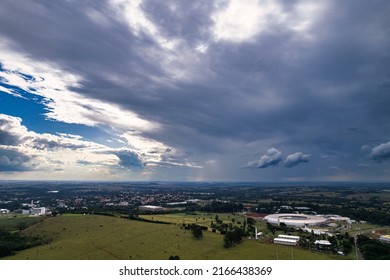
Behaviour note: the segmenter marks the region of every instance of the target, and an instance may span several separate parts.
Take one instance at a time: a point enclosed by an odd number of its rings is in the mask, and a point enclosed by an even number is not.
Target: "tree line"
[[[38,237],[23,236],[20,232],[14,233],[9,232],[3,229],[0,229],[0,257],[5,257],[13,254],[18,251],[30,248],[36,246],[48,243],[50,241]]]

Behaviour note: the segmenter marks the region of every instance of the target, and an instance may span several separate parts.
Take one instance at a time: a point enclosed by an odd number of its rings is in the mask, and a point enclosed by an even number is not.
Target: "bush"
[[[242,237],[245,236],[245,232],[243,229],[236,227],[234,227],[234,229],[225,233],[224,240],[224,247],[227,248],[234,246],[242,241]]]
[[[364,258],[364,259],[371,260],[390,260],[390,244],[381,243],[380,241],[371,239],[366,236],[360,235],[358,237],[358,242],[359,248]]]
[[[12,250],[8,245],[4,244],[1,245],[0,243],[0,258],[5,257],[11,255],[12,255]]]
[[[22,235],[18,233],[11,233],[6,231],[2,229],[0,229],[0,257],[4,257],[7,256],[12,255],[14,251],[24,250],[25,249],[46,243],[48,242],[38,237],[27,237]]]
[[[180,257],[178,255],[172,256],[174,255],[170,255],[169,260],[180,260]]]

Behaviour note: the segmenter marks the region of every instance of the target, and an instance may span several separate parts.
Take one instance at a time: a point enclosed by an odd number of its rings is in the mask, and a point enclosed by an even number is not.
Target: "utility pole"
[[[354,238],[354,244],[355,242],[354,246],[355,244],[355,250],[356,260],[358,260],[358,255],[357,240],[357,233]]]

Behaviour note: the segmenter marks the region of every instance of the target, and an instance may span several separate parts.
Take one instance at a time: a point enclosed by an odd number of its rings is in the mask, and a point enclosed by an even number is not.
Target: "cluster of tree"
[[[183,228],[187,230],[191,230],[192,233],[194,238],[199,239],[203,238],[203,230],[208,230],[208,227],[204,226],[202,226],[195,224],[183,224]]]
[[[340,235],[332,236],[321,235],[319,236],[312,233],[299,233],[300,237],[299,244],[301,247],[308,248],[321,251],[325,251],[330,252],[336,254],[340,251],[347,255],[351,253],[353,248],[353,238],[349,237],[348,232],[344,235],[338,234]],[[332,244],[329,246],[327,245],[315,244],[315,240],[327,240]]]
[[[281,204],[278,202],[272,202],[270,203],[259,203],[256,208],[256,212],[259,213],[263,213],[268,214],[275,213],[276,209],[278,209],[279,208]]]
[[[330,236],[326,239],[332,244],[330,249],[333,253],[337,253],[339,251],[343,252],[346,256],[352,252],[353,248],[354,238],[349,236],[349,235],[348,231],[344,234],[338,234],[334,236]]]
[[[252,218],[248,218],[242,223],[234,218],[231,219],[232,223],[225,223],[220,219],[218,215],[216,215],[215,218],[215,223],[211,221],[211,227],[213,232],[219,231],[221,234],[225,234],[228,231],[232,231],[235,223],[235,227],[239,227],[246,232],[247,235],[253,234],[255,230],[254,228],[255,220]]]
[[[191,206],[190,210],[195,211],[213,212],[216,213],[228,213],[239,212],[243,210],[243,205],[240,203],[228,202],[214,201],[209,204],[204,206]]]
[[[358,246],[362,255],[364,259],[371,260],[390,260],[390,244],[383,243],[378,240],[371,239],[368,237],[363,235],[359,235],[357,240]]]
[[[336,214],[349,217],[352,219],[359,221],[366,221],[375,224],[384,226],[385,225],[390,225],[390,218],[389,211],[385,209],[380,209],[382,210],[370,208],[372,209],[361,207],[352,207],[348,206],[344,207],[324,206],[314,206],[312,210],[322,213],[329,213]]]
[[[236,225],[232,225],[235,223],[235,218],[232,218],[232,223],[224,223],[216,214],[215,219],[215,223],[211,222],[211,227],[213,232],[219,231],[224,237],[224,247],[227,248],[234,246],[242,241],[242,237],[250,235],[254,233],[255,231],[254,227],[255,221],[253,218],[247,218],[241,225],[238,221]]]
[[[277,230],[279,231],[283,231],[286,234],[290,232],[296,232],[296,229],[292,228],[294,227],[289,227],[285,224],[284,223],[280,223],[280,225],[275,225],[268,223],[267,222],[267,227],[274,235]]]
[[[149,223],[164,224],[171,224],[170,222],[158,221],[151,220],[142,218],[137,215],[136,215],[131,214],[127,216],[128,219],[133,220],[145,222]]]
[[[12,233],[2,229],[0,229],[0,257],[3,257],[11,255],[16,251],[23,250],[32,247],[47,243],[49,241],[38,237],[32,237],[24,236],[19,233]]]
[[[229,230],[225,233],[224,238],[224,247],[227,248],[234,246],[242,241],[242,237],[246,236],[246,233],[244,229],[243,231],[243,228],[235,226],[232,230]]]
[[[255,221],[254,219],[249,217],[245,220],[243,225],[243,229],[246,230],[246,234],[248,235],[252,235],[250,234],[255,233],[255,226],[254,226],[256,222]]]
[[[317,250],[330,252],[336,254],[340,251],[347,255],[352,252],[353,246],[354,241],[352,237],[350,237],[348,233],[335,235],[336,236],[319,235],[315,235],[313,232],[311,233],[302,232],[300,229],[299,234],[300,237],[299,244],[301,247],[313,249]],[[330,246],[326,245],[315,244],[315,240],[328,240],[331,244]]]

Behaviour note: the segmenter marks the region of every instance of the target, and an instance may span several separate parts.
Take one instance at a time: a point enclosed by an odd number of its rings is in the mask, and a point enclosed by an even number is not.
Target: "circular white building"
[[[322,224],[327,222],[328,220],[327,218],[320,216],[311,215],[287,213],[282,213],[284,214],[273,214],[269,215],[264,218],[267,222],[271,224],[278,225],[284,224],[287,226],[302,227],[306,226],[310,226]]]

